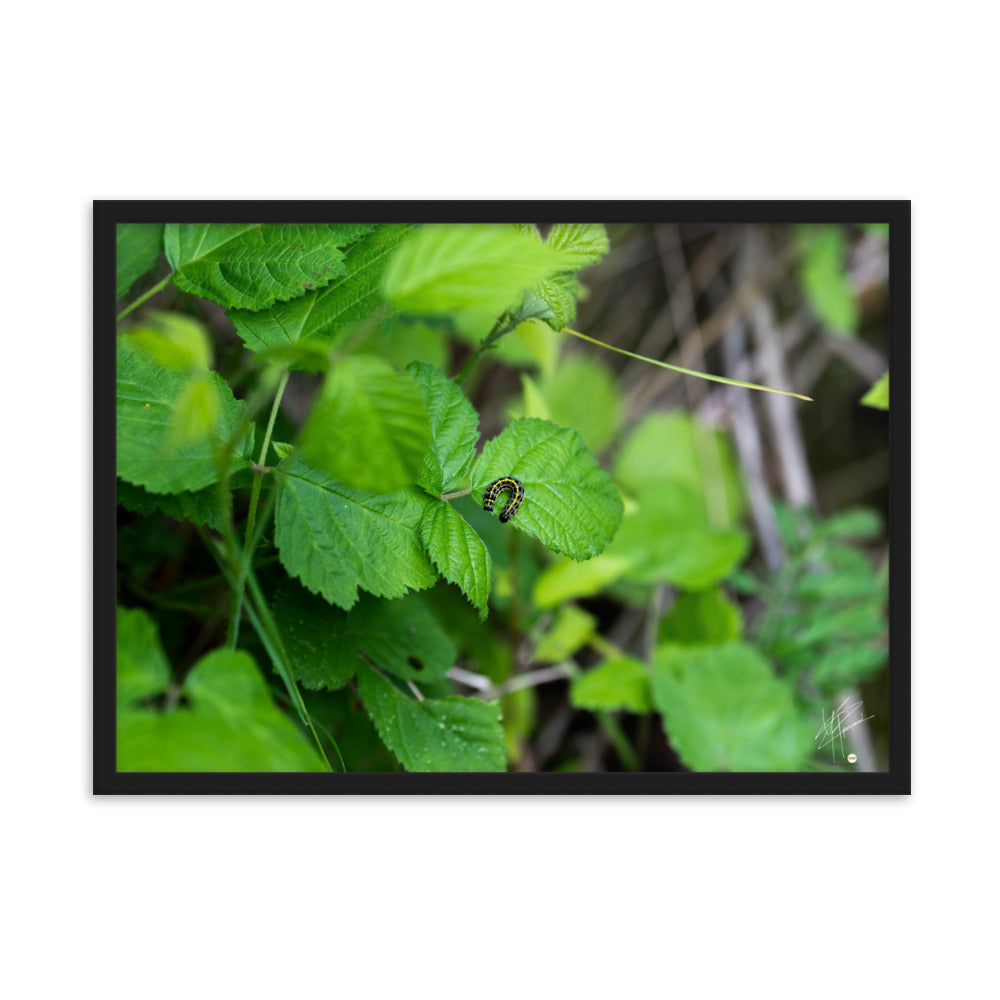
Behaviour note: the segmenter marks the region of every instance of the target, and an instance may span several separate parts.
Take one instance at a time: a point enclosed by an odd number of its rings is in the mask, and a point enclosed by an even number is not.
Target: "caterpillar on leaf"
[[[524,497],[525,493],[522,483],[517,478],[506,476],[496,480],[489,485],[485,493],[483,507],[484,511],[493,512],[495,504],[500,494],[506,491],[511,495],[500,514],[499,520],[503,523],[507,522],[514,516]]]

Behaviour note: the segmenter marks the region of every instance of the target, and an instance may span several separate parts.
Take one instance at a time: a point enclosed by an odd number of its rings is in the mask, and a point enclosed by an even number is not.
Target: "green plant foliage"
[[[164,224],[136,223],[125,223],[117,225],[116,240],[116,298],[120,299],[127,294],[135,282],[152,268],[163,249]]]
[[[129,706],[145,698],[163,692],[170,681],[170,666],[160,644],[158,631],[155,621],[145,612],[139,609],[133,610],[119,607],[116,612],[116,698],[119,706]]]
[[[703,592],[683,593],[679,595],[671,612],[662,619],[659,628],[659,639],[661,643],[666,642],[689,645],[722,643],[740,638],[742,631],[742,617],[739,607],[728,600],[719,588],[714,588]]]
[[[334,607],[287,578],[278,587],[274,602],[274,612],[294,676],[308,689],[339,689],[354,677],[362,661],[372,663],[404,680],[431,682],[442,678],[455,661],[456,648],[419,595],[411,594],[396,600],[386,600],[363,594],[349,612]]]
[[[539,419],[527,418],[512,422],[501,434],[486,443],[472,470],[473,496],[481,505],[485,488],[495,479],[508,474],[520,479],[525,489],[525,499],[509,525],[539,539],[547,548],[579,560],[586,559],[602,551],[612,539],[621,521],[623,506],[616,487],[587,450],[578,432]]]
[[[736,526],[745,506],[738,471],[725,436],[703,427],[684,414],[654,415],[644,419],[626,439],[615,465],[616,479],[634,494],[635,503],[631,506],[607,555],[628,561],[625,579],[642,584],[668,582],[688,590],[704,590],[728,576],[749,550],[749,535]]]
[[[875,512],[862,508],[847,510],[821,522],[806,512],[780,508],[778,521],[788,555],[784,567],[759,582],[757,593],[765,608],[752,630],[755,643],[784,673],[795,679],[801,693],[815,703],[823,703],[850,685],[862,681],[884,665],[887,658],[887,580],[875,572],[868,557],[853,544],[852,540],[879,537],[883,525]]]
[[[550,273],[566,268],[566,257],[558,251],[508,226],[487,224],[445,225],[423,225],[395,254],[385,274],[384,289],[386,297],[393,306],[410,313],[432,315],[453,312],[476,312],[496,317],[506,309],[517,305],[526,290]]]
[[[627,556],[614,556],[606,553],[581,562],[560,557],[543,570],[536,580],[532,597],[534,603],[540,608],[551,608],[567,600],[596,595],[621,577],[633,563]]]
[[[854,335],[858,325],[858,307],[845,265],[847,247],[845,231],[841,227],[827,226],[807,231],[802,237],[804,249],[799,271],[800,283],[807,300],[817,316],[832,332],[843,335]]]
[[[440,494],[462,482],[471,465],[479,435],[478,415],[459,386],[437,369],[427,364],[416,362],[409,366],[408,371],[419,389],[423,403],[429,416],[431,441],[430,449],[424,457],[422,467],[416,479],[419,484],[434,494]]]
[[[223,444],[237,437],[236,455],[240,455],[248,439],[246,433],[240,434],[244,404],[236,400],[226,382],[216,373],[192,376],[164,367],[129,336],[123,335],[117,340],[117,468],[119,477],[157,493],[197,491],[219,479],[218,452]],[[209,408],[215,419],[210,425],[198,424],[204,433],[193,439],[183,440],[189,432],[190,390],[193,380],[203,382],[215,404]],[[237,467],[246,464],[236,456]],[[183,428],[179,440],[177,427]]]
[[[717,645],[703,646],[660,645],[655,652],[652,680],[652,697],[672,746],[690,769],[697,771],[801,771],[814,747],[814,726],[798,712],[791,687],[776,677],[765,659],[751,646],[739,641]]]
[[[275,304],[267,309],[229,309],[228,314],[247,348],[259,352],[312,339],[329,344],[338,333],[370,315],[382,301],[381,286],[385,270],[394,252],[414,227],[409,224],[380,225],[351,246],[343,256],[343,273],[320,289],[309,291],[297,298]]]
[[[443,331],[425,322],[406,319],[394,313],[389,319],[365,337],[357,346],[357,353],[371,353],[384,358],[397,368],[404,369],[414,362],[422,363],[441,370],[446,368],[449,356],[447,336]]]
[[[346,485],[383,492],[387,492],[407,486],[416,480],[430,442],[430,429],[421,393],[408,376],[395,370],[381,358],[359,355],[342,360],[329,371],[320,394],[302,431],[301,442],[303,456],[316,467],[324,470]]]
[[[264,309],[276,302],[293,299],[346,273],[342,249],[372,230],[375,226],[364,224],[201,224],[173,223],[165,226],[164,243],[167,259],[174,271],[174,283],[183,290],[212,300],[227,308]]]
[[[143,316],[143,322],[128,331],[129,339],[165,367],[182,372],[199,373],[208,371],[212,365],[212,347],[209,332],[203,323],[190,317],[156,310],[148,310]]]
[[[187,520],[195,524],[205,525],[220,532],[229,516],[231,494],[228,489],[224,495],[224,501],[220,501],[218,488],[214,484],[196,492],[186,491],[168,494],[152,493],[142,487],[119,478],[116,483],[117,502],[128,509],[146,516],[158,510],[170,517],[179,520]]]
[[[575,318],[577,300],[585,291],[573,272],[597,262],[607,252],[609,246],[606,228],[600,224],[557,223],[550,230],[545,243],[563,254],[563,267],[558,273],[542,278],[525,298],[521,311],[524,315],[535,317],[548,324],[553,330],[560,331],[573,322]]]
[[[528,392],[525,392],[525,415],[545,417],[558,425],[577,429],[589,449],[596,454],[603,451],[620,429],[623,416],[623,403],[615,381],[605,364],[582,355],[573,355],[561,362],[550,374],[541,380],[538,390],[545,407],[545,413],[534,412],[529,407]]]
[[[167,685],[166,664],[153,623],[142,613],[120,609],[118,662],[120,707],[118,715],[117,764],[118,771],[317,771],[326,769],[301,732],[289,718],[276,709],[252,658],[243,651],[217,650],[201,658],[188,673],[180,692],[192,705],[157,711],[124,708],[139,690],[146,695],[163,692]]]
[[[558,662],[566,659],[583,646],[595,635],[597,622],[593,616],[572,604],[566,604],[559,608],[551,625],[535,646],[533,658],[537,663]]]
[[[329,602],[348,610],[356,602],[359,587],[375,595],[392,598],[430,586],[437,578],[421,543],[419,525],[424,512],[434,500],[415,488],[380,494],[347,486],[300,458],[291,458],[278,467],[283,483],[275,514],[275,540],[283,566],[314,592],[322,594]]]
[[[506,761],[500,708],[497,703],[456,696],[439,699],[414,700],[405,696],[386,679],[370,668],[363,666],[358,676],[358,688],[366,708],[382,739],[408,771],[460,772],[505,770]]]
[[[889,374],[887,371],[879,378],[862,398],[861,403],[868,406],[888,411],[889,407]]]
[[[641,714],[653,710],[649,676],[646,666],[640,661],[630,657],[619,656],[606,660],[596,667],[574,678],[570,691],[570,700],[575,707],[595,711],[612,711],[625,710]]]
[[[480,537],[447,501],[427,505],[420,523],[421,540],[429,557],[445,579],[459,586],[479,612],[481,621],[487,617],[492,574],[492,558]]]

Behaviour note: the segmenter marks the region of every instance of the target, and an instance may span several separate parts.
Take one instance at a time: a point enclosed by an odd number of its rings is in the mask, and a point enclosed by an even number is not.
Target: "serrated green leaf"
[[[161,645],[157,626],[154,620],[143,610],[118,607],[116,611],[116,700],[120,707],[128,706],[146,697],[163,692],[170,682],[171,674],[169,665]]]
[[[309,689],[335,689],[343,687],[355,675],[362,660],[373,663],[405,680],[431,682],[441,679],[454,664],[456,656],[455,646],[419,596],[411,594],[396,600],[386,600],[363,594],[350,612],[335,608],[291,580],[285,580],[277,589],[273,608],[294,677]]]
[[[328,374],[318,401],[314,404],[302,432],[301,441],[303,455],[315,466],[324,470],[342,483],[360,488],[388,492],[411,484],[416,480],[430,442],[428,417],[421,393],[406,374],[397,372],[384,360],[371,356],[351,356],[333,367]]]
[[[342,249],[375,228],[368,224],[205,224],[171,223],[164,228],[164,243],[167,259],[174,271],[174,283],[183,290],[212,300],[228,308],[263,309],[278,301],[293,299],[315,288],[320,288],[346,272]]]
[[[358,676],[358,689],[366,708],[382,739],[407,770],[413,772],[504,772],[506,763],[500,707],[496,702],[484,702],[473,698],[453,697],[418,701],[407,698],[387,680],[371,669],[363,666]]]
[[[275,707],[253,659],[244,651],[216,650],[199,660],[186,677],[182,690],[193,706],[166,712],[122,711],[118,716],[117,767],[118,771],[219,772],[258,771],[272,772],[325,770],[323,764],[297,726]]]
[[[646,666],[640,661],[627,657],[615,657],[574,678],[570,690],[570,700],[574,707],[597,711],[611,711],[626,710],[636,713],[646,713],[652,709],[649,675]]]
[[[247,348],[253,351],[263,351],[293,344],[312,338],[328,343],[341,331],[370,315],[382,301],[381,285],[386,267],[394,252],[414,228],[411,224],[389,224],[378,226],[348,249],[343,260],[344,273],[319,290],[310,291],[300,297],[287,302],[280,302],[265,310],[230,309],[228,314]]]
[[[430,315],[460,311],[475,311],[496,316],[519,302],[525,292],[550,273],[567,268],[564,256],[558,251],[508,226],[488,224],[433,224],[424,226],[400,247],[386,271],[384,286],[386,297],[392,305],[407,312]]]
[[[742,618],[739,607],[730,602],[719,588],[699,592],[686,592],[679,595],[673,608],[662,620],[659,627],[659,641],[685,645],[716,644],[740,638],[742,628]]]
[[[497,478],[513,476],[521,481],[525,491],[525,499],[509,524],[540,540],[547,548],[579,560],[590,558],[605,549],[621,523],[623,505],[615,485],[586,448],[578,432],[539,419],[527,418],[512,422],[501,434],[486,443],[472,470],[473,497],[481,505],[486,487]]]
[[[479,612],[480,620],[485,620],[488,613],[488,603],[492,574],[492,560],[484,543],[457,511],[447,502],[437,502],[427,507],[421,520],[421,539],[430,558],[446,580],[459,586]]]
[[[590,451],[598,454],[610,443],[620,427],[623,417],[623,403],[616,383],[607,366],[585,356],[577,355],[567,358],[555,368],[553,372],[542,380],[540,388],[552,421],[561,426],[577,428]]]
[[[408,372],[419,389],[429,417],[431,442],[416,481],[426,489],[437,495],[452,489],[464,479],[475,455],[475,448],[479,435],[478,415],[460,387],[442,372],[427,364],[416,362],[409,366]]]
[[[878,379],[861,399],[861,404],[888,411],[889,409],[889,374],[887,371]]]
[[[799,271],[800,283],[807,300],[819,319],[835,333],[843,335],[851,335],[856,331],[858,323],[858,309],[851,284],[845,269],[846,239],[844,231],[840,227],[829,226],[820,228],[808,237]]]
[[[378,596],[393,598],[430,586],[438,579],[424,551],[418,530],[424,510],[435,501],[420,490],[409,489],[379,494],[346,486],[300,458],[285,461],[277,471],[285,480],[275,511],[275,541],[285,570],[332,603],[348,610],[357,601],[359,587]]]
[[[208,373],[206,381],[218,405],[217,418],[209,433],[182,447],[172,447],[171,440],[180,405],[183,413],[184,395],[192,381],[188,375],[164,367],[127,336],[117,337],[117,401],[116,405],[117,471],[121,478],[157,493],[196,491],[216,481],[219,475],[215,452],[237,434],[242,422],[244,403],[236,400],[226,382],[215,372]],[[245,433],[237,443],[237,455],[244,449],[247,438]],[[245,466],[245,460],[234,457],[235,466]]]
[[[119,223],[116,232],[116,298],[121,299],[130,289],[135,282],[152,268],[163,249],[163,235],[164,225],[160,223]]]
[[[566,659],[589,641],[595,635],[597,622],[594,617],[573,604],[566,604],[559,608],[551,625],[536,645],[532,655],[535,662],[558,662]]]
[[[754,648],[738,641],[719,645],[694,647],[665,644],[656,649],[652,679],[652,699],[663,717],[667,737],[686,765],[694,771],[801,771],[813,749],[814,726],[797,712],[791,687],[774,676],[769,665]]]
[[[227,490],[225,503],[220,503],[218,489],[215,484],[196,492],[185,491],[171,494],[157,494],[119,478],[116,483],[117,502],[130,510],[143,515],[148,515],[158,510],[170,517],[179,520],[186,519],[195,524],[205,525],[217,531],[222,531],[229,514],[231,493]]]
[[[595,263],[608,253],[609,241],[607,231],[602,223],[556,223],[551,228],[546,239],[548,244],[562,251],[566,257],[566,269],[575,271]]]

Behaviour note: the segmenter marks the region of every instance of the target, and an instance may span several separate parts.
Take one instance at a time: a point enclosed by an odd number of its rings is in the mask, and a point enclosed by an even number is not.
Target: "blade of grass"
[[[789,396],[811,402],[813,398],[793,392],[696,371],[692,370],[640,355],[621,348],[610,345],[565,326],[562,332],[572,335],[593,344],[626,356],[686,375],[730,385]]]

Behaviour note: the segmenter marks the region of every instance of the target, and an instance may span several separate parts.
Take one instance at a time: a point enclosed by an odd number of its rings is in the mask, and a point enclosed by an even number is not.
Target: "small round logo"
[[[847,757],[847,761],[852,764],[856,763],[857,759],[857,755],[853,753],[849,753]]]

